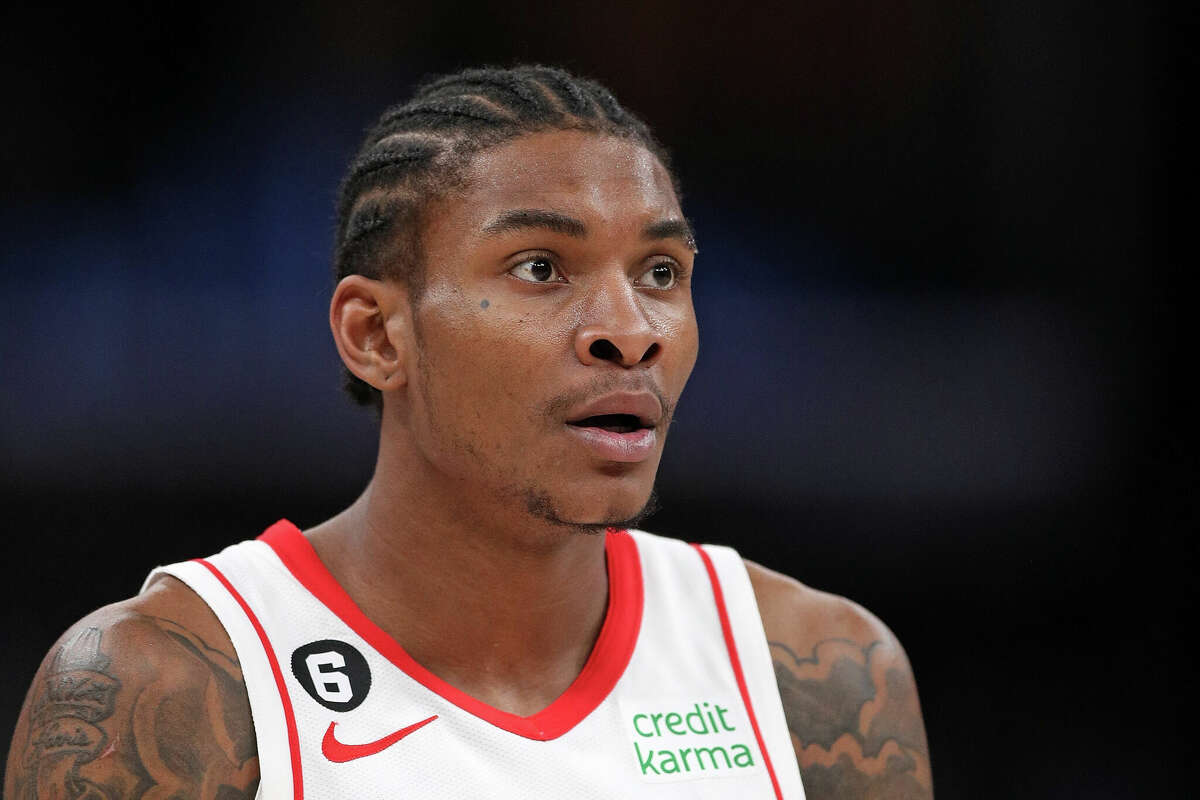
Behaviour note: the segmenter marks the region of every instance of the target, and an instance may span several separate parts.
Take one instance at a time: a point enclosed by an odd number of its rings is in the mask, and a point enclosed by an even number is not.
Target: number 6
[[[326,701],[342,703],[350,701],[353,697],[353,692],[348,675],[338,670],[345,667],[345,658],[339,653],[332,651],[307,655],[305,663],[313,680],[314,688],[317,694]]]

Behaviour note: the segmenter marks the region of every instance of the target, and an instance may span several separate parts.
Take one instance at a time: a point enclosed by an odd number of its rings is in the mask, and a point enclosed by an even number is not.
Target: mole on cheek
[[[480,301],[480,305],[481,309],[486,309],[488,308],[490,304],[488,300],[484,299]]]

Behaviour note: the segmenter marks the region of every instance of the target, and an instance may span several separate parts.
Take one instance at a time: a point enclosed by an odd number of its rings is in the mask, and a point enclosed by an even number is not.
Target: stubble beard
[[[648,498],[639,511],[628,517],[606,519],[594,522],[571,521],[562,517],[549,493],[536,488],[530,487],[524,491],[525,507],[530,515],[556,526],[572,532],[592,535],[602,533],[609,529],[621,530],[635,528],[659,510],[660,506],[657,488],[653,486]]]

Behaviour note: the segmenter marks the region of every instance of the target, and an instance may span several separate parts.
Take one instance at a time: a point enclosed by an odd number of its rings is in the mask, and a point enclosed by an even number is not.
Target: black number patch
[[[349,711],[357,707],[365,700],[371,685],[371,674],[366,660],[362,654],[349,644],[336,640],[320,640],[298,647],[292,655],[291,666],[293,674],[312,698],[325,707],[335,711]]]

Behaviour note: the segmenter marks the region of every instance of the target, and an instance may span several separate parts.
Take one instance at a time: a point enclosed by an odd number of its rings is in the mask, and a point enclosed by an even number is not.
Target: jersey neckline
[[[583,669],[569,687],[546,708],[530,716],[521,716],[500,710],[450,685],[416,662],[396,640],[370,620],[323,564],[312,545],[294,524],[284,518],[271,526],[257,538],[268,544],[295,578],[359,636],[411,678],[459,708],[503,730],[532,740],[545,741],[561,737],[586,717],[611,693],[630,661],[637,642],[643,611],[643,586],[641,564],[635,540],[627,531],[608,530],[605,543],[609,588],[609,603],[601,630]]]

